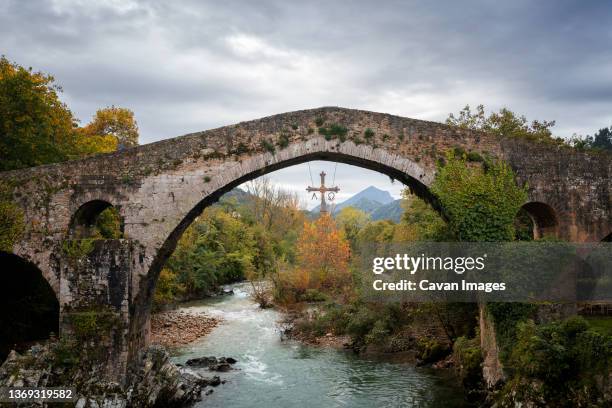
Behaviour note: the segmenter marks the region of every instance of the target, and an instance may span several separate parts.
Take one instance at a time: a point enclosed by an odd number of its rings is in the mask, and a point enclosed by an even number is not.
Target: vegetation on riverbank
[[[257,281],[270,276],[278,270],[281,265],[294,263],[296,258],[296,243],[299,232],[303,226],[305,216],[299,207],[299,202],[296,196],[275,188],[264,178],[250,183],[247,193],[237,189],[234,194],[223,198],[220,203],[205,210],[183,235],[175,251],[162,271],[158,280],[154,301],[157,306],[206,297],[217,292],[221,285],[247,279]]]

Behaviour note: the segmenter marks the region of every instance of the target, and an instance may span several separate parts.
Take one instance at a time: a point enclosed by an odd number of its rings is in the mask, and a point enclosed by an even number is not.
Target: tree
[[[10,170],[75,159],[94,154],[116,151],[119,142],[128,145],[137,143],[138,133],[132,112],[126,109],[113,107],[98,111],[93,122],[82,128],[78,127],[78,121],[59,97],[62,90],[51,75],[27,69],[0,57],[0,158],[0,171]]]
[[[446,222],[437,211],[432,208],[429,204],[412,194],[409,189],[405,189],[402,195],[402,200],[401,204],[404,211],[399,225],[403,227],[403,241],[452,241],[453,239]]]
[[[593,135],[588,135],[585,137],[574,135],[570,140],[570,144],[577,148],[582,149],[592,149],[597,150],[612,151],[612,126],[609,128],[603,128]]]
[[[112,106],[97,111],[92,120],[88,125],[83,128],[86,135],[91,136],[96,136],[100,138],[106,138],[110,137],[115,139],[119,150],[138,145],[139,132],[137,124],[134,118],[134,114],[130,109]]]
[[[452,112],[445,122],[449,125],[468,129],[486,131],[500,136],[509,137],[519,137],[541,141],[552,141],[562,143],[561,139],[554,139],[550,129],[555,125],[555,121],[541,121],[535,120],[529,123],[525,117],[518,115],[506,108],[502,108],[499,112],[494,112],[487,116],[483,105],[477,105],[476,112],[472,112],[470,106],[466,105],[456,117]]]
[[[178,282],[177,273],[167,268],[163,268],[157,281],[156,286],[156,290],[154,294],[154,305],[160,305],[172,303],[184,294],[185,290],[184,286]]]
[[[297,240],[297,233],[303,224],[306,217],[300,207],[300,202],[297,195],[273,186],[267,178],[263,177],[254,180],[247,184],[247,190],[248,194],[245,203],[245,208],[242,215],[253,223],[261,226],[268,234],[276,255],[292,263],[295,261],[295,244]]]
[[[362,210],[350,206],[342,209],[335,218],[338,226],[342,228],[348,241],[349,241],[351,250],[355,252],[357,245],[357,236],[360,230],[364,228],[366,224],[370,221],[370,216]]]
[[[598,131],[593,137],[592,148],[596,149],[607,150],[612,151],[612,126],[609,128],[603,128]]]
[[[68,107],[59,100],[58,94],[62,89],[55,84],[52,76],[39,72],[35,72],[8,61],[5,57],[0,57],[0,157],[0,171],[15,169],[66,160],[77,157],[81,154],[77,141],[78,135],[75,130],[77,123]]]
[[[348,267],[350,252],[349,245],[342,230],[338,229],[333,219],[328,215],[323,215],[311,223],[306,223],[297,243],[298,263],[298,269],[308,273],[310,282],[317,288],[321,287],[332,290],[342,288],[350,279],[350,273]]]
[[[176,273],[176,279],[184,289],[185,298],[197,298],[205,296],[216,289],[220,285],[244,279],[253,270],[253,262],[257,255],[260,263],[265,262],[261,259],[262,253],[256,253],[256,246],[253,231],[238,218],[218,207],[213,207],[205,210],[203,214],[187,229],[181,238],[174,253],[167,263],[167,268]]]
[[[370,222],[362,228],[357,237],[359,244],[378,243],[388,243],[392,242],[395,235],[395,230],[396,224],[390,220],[377,220],[379,221]]]
[[[440,169],[432,185],[431,190],[438,198],[446,215],[449,219],[449,227],[452,234],[460,241],[483,242],[512,241],[515,237],[514,220],[521,206],[527,199],[526,187],[517,186],[512,169],[503,162],[494,163],[489,165],[486,171],[481,166],[469,166],[464,159],[456,158],[450,154],[447,164]]]

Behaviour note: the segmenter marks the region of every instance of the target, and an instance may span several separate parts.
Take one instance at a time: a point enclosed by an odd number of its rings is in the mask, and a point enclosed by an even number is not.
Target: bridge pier
[[[84,240],[65,240],[59,252],[58,266],[60,271],[60,338],[75,341],[82,349],[77,352],[84,355],[87,363],[95,364],[105,380],[125,384],[128,367],[128,335],[130,324],[131,276],[134,263],[138,260],[140,248],[129,240]]]

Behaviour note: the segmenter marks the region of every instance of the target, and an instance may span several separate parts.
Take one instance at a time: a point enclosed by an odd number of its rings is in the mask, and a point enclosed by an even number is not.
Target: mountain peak
[[[346,200],[335,205],[334,214],[339,212],[343,208],[351,206],[362,210],[369,213],[379,207],[390,203],[395,200],[388,191],[382,190],[374,186],[369,186]],[[314,214],[319,211],[320,206],[317,206],[311,210]]]
[[[370,200],[376,201],[382,204],[387,204],[395,200],[388,191],[382,190],[374,186],[370,186],[356,194],[344,202],[344,204],[352,200],[356,201],[362,198],[366,198]]]

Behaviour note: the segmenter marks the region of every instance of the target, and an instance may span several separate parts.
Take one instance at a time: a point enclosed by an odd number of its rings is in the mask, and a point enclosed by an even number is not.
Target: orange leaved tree
[[[298,275],[307,276],[307,283],[309,289],[323,289],[334,292],[342,288],[350,282],[350,272],[348,267],[350,253],[349,244],[342,230],[337,227],[335,221],[328,215],[323,215],[313,223],[306,223],[297,243]]]

